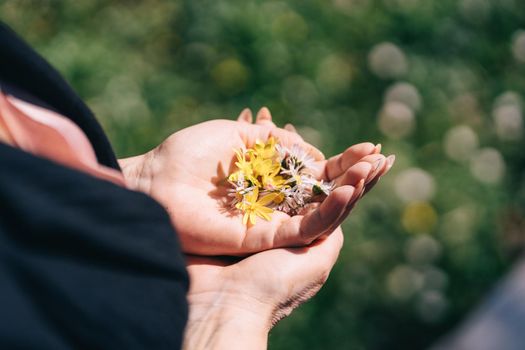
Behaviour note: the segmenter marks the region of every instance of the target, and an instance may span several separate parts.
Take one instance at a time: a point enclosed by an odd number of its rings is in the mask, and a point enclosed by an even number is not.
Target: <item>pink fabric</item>
[[[47,158],[63,165],[82,171],[125,187],[125,183],[122,173],[114,169],[99,164],[94,151],[87,137],[79,127],[68,119],[52,111],[26,102],[9,95],[0,92],[0,123],[10,137],[14,145],[25,151],[41,157]]]

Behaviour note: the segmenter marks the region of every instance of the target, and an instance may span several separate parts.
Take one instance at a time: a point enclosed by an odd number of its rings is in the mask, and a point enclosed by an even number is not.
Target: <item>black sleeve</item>
[[[128,190],[0,143],[0,348],[33,349],[179,349],[187,316],[186,294],[188,286],[188,278],[176,236],[168,216],[161,206],[146,195]]]
[[[0,22],[0,81],[9,84],[12,88],[17,90],[17,97],[28,100],[25,96],[31,96],[30,102],[41,105],[40,101],[45,103],[44,107],[49,108],[70,119],[82,129],[93,146],[99,163],[119,170],[119,165],[109,142],[101,127],[90,110],[55,69],[48,64],[44,59],[33,50],[10,29],[4,23]]]

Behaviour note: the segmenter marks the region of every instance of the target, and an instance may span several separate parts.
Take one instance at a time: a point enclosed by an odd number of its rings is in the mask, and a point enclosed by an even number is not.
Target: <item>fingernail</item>
[[[371,182],[377,175],[381,169],[382,169],[386,160],[384,157],[379,158],[381,159],[376,160],[373,164],[373,169],[367,176],[365,184],[367,184]]]
[[[375,145],[374,149],[373,154],[379,154],[381,152],[382,146],[379,142],[377,145]]]
[[[386,158],[387,166],[387,171],[391,169],[395,161],[396,157],[395,155],[391,155]]]

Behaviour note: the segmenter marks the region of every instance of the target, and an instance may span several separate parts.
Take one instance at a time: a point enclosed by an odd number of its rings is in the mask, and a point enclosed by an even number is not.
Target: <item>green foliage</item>
[[[427,347],[459,322],[473,308],[509,267],[513,255],[523,244],[525,194],[523,144],[522,100],[525,87],[525,13],[519,0],[351,0],[233,1],[203,0],[98,0],[86,1],[31,0],[0,1],[0,16],[60,70],[96,113],[121,157],[146,151],[180,128],[212,118],[233,118],[246,106],[256,109],[268,105],[278,124],[290,122],[327,154],[343,151],[347,145],[367,140],[383,143],[383,152],[397,154],[397,166],[362,203],[345,225],[347,239],[338,264],[320,295],[282,322],[270,335],[270,349],[414,349]]]

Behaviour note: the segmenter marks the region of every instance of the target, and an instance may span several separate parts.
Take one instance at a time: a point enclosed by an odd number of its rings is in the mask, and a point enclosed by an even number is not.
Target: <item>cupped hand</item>
[[[332,268],[336,261],[343,243],[343,235],[340,228],[336,228],[330,236],[318,240],[306,247],[273,249],[258,253],[239,261],[234,261],[230,258],[218,258],[190,256],[186,259],[191,280],[191,286],[188,294],[189,316],[184,342],[184,349],[200,350],[205,348],[222,349],[266,349],[268,331],[281,319],[290,314],[292,310],[315,295],[326,281]]]
[[[392,166],[393,159],[382,156],[379,148],[370,143],[363,143],[348,148],[345,152],[326,160],[320,151],[306,142],[290,127],[286,129],[277,128],[273,123],[269,111],[264,107],[258,114],[254,125],[251,121],[251,113],[245,109],[237,121],[214,120],[195,125],[175,133],[156,148],[146,154],[120,161],[129,187],[146,192],[160,202],[167,210],[178,233],[184,252],[202,255],[243,255],[273,248],[307,245],[318,238],[331,233],[344,220],[359,198],[377,182]],[[271,136],[276,137],[282,145],[290,147],[297,144],[309,152],[318,164],[317,178],[335,182],[337,187],[326,199],[302,215],[290,216],[277,210],[273,213],[270,221],[259,219],[255,225],[243,225],[241,213],[230,207],[228,191],[231,187],[225,178],[234,170],[235,149],[252,147],[257,140],[266,140]]]

